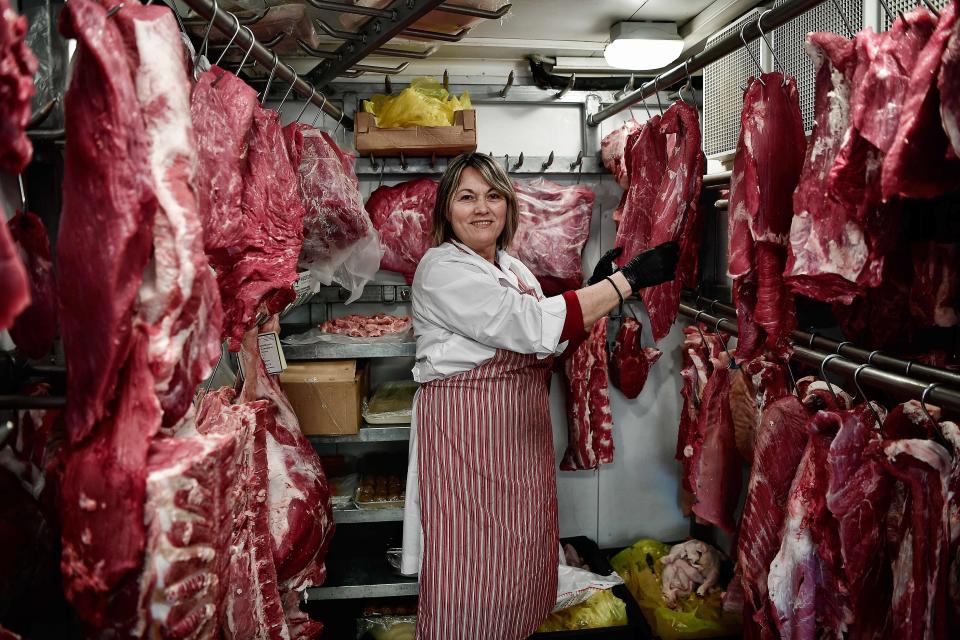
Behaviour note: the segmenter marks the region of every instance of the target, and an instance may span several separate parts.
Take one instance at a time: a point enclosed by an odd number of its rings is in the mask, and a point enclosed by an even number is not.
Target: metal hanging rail
[[[869,386],[902,396],[908,396],[914,399],[926,399],[931,404],[940,407],[960,411],[960,391],[952,390],[934,383],[928,383],[915,378],[886,371],[872,365],[864,365],[854,361],[846,356],[839,356],[835,353],[825,353],[803,346],[794,346],[792,358],[811,366],[849,378],[855,375],[860,382]],[[735,321],[701,311],[692,306],[681,303],[679,309],[680,314],[692,320],[696,319],[718,329],[722,329],[736,335],[738,330]],[[859,367],[863,367],[862,371],[857,375]]]
[[[221,9],[212,0],[184,0],[195,12],[208,21],[212,20],[214,26],[226,35],[231,36],[235,33],[234,44],[243,50],[250,49],[250,56],[267,69],[274,69],[274,80],[286,84],[292,84],[294,91],[319,108],[345,128],[352,130],[354,125],[352,118],[346,116],[341,109],[330,103],[316,90],[285,64],[275,65],[276,54],[257,41],[247,29],[237,29],[237,21],[233,14]]]
[[[757,22],[750,22],[742,32],[735,30],[700,53],[694,55],[660,75],[653,81],[649,82],[610,105],[587,117],[587,125],[594,126],[646,98],[655,95],[657,91],[673,85],[687,78],[691,74],[737,50],[761,36]],[[765,13],[762,19],[764,31],[771,31],[824,2],[824,0],[794,0],[786,3]]]
[[[926,365],[883,354],[880,350],[871,351],[855,346],[849,341],[839,342],[800,330],[794,330],[791,334],[791,338],[796,344],[837,354],[846,359],[866,364],[895,373],[913,377],[932,383],[950,385],[960,390],[960,373]],[[715,316],[723,315],[736,322],[736,309],[721,302],[700,297],[694,306],[707,309]],[[693,292],[684,291],[685,300],[692,301],[697,297]]]

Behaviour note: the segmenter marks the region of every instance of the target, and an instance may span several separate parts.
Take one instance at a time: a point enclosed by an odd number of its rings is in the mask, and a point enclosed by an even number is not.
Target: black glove
[[[615,247],[604,254],[599,260],[592,274],[588,280],[588,285],[593,285],[604,280],[604,278],[611,276],[615,272],[614,265],[614,260],[622,254],[623,247]]]
[[[680,248],[677,242],[671,241],[641,252],[632,258],[621,269],[635,295],[641,289],[649,287],[673,280],[675,276],[679,255]]]

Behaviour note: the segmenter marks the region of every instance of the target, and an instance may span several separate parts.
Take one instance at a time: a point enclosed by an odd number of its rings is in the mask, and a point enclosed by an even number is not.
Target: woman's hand
[[[588,285],[593,285],[604,280],[607,277],[611,276],[614,272],[614,260],[622,254],[623,247],[615,247],[604,254],[599,260],[592,274],[588,280]]]
[[[640,289],[663,283],[674,279],[679,257],[679,243],[671,241],[641,252],[629,260],[620,270],[626,278],[634,294],[638,293]]]

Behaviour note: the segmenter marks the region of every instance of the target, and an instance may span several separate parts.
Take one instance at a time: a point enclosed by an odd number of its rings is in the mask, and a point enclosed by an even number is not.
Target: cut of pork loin
[[[655,115],[631,134],[626,149],[627,157],[625,166],[629,173],[629,183],[620,205],[620,218],[614,245],[623,248],[623,252],[617,261],[621,267],[634,255],[645,249],[650,248],[650,241],[652,225],[651,212],[659,192],[666,167],[666,137],[660,127],[661,116]]]
[[[633,133],[643,126],[635,120],[630,119],[602,139],[601,144],[601,157],[603,165],[614,177],[621,189],[627,190],[630,184],[630,177],[627,166],[628,148],[628,141]]]
[[[615,344],[611,355],[610,370],[610,379],[613,386],[620,390],[627,398],[632,399],[636,398],[644,387],[649,373],[650,367],[658,361],[662,354],[660,350],[650,347],[644,348],[641,343],[641,323],[635,319],[627,317],[623,319],[615,340]]]
[[[8,329],[13,325],[15,320],[31,303],[30,283],[28,279],[27,273],[7,226],[5,213],[0,206],[0,330]]]
[[[568,444],[560,466],[561,470],[583,470],[596,468],[601,464],[613,462],[614,447],[612,430],[613,422],[609,399],[606,341],[608,319],[604,316],[594,324],[587,338],[564,362],[568,424]]]
[[[0,0],[0,168],[14,175],[22,174],[32,156],[32,145],[26,134],[26,129],[31,117],[31,99],[35,92],[34,79],[38,66],[36,58],[25,42],[28,27],[27,18],[16,13],[8,0]]]
[[[71,82],[65,98],[66,130],[70,142],[66,144],[62,207],[57,248],[58,294],[61,312],[61,331],[68,368],[66,423],[71,442],[76,444],[88,436],[116,391],[118,375],[130,352],[134,310],[143,274],[151,253],[153,220],[157,206],[149,163],[149,145],[121,35],[114,21],[106,19],[104,8],[91,0],[79,0],[61,13],[60,30],[66,37],[78,39],[77,56],[74,61]]]
[[[30,288],[30,304],[19,316],[10,330],[10,334],[20,353],[30,358],[40,358],[51,351],[57,331],[57,306],[56,289],[50,244],[46,229],[42,221],[33,213],[18,212],[10,222],[9,229],[27,272]],[[11,281],[16,282],[15,277],[10,273]]]
[[[365,206],[370,218],[380,235],[380,240],[384,253],[380,267],[403,275],[410,284],[420,260],[431,245],[429,236],[438,184],[435,180],[426,177],[392,186],[380,186],[369,198]]]
[[[943,127],[951,143],[953,156],[960,157],[960,19],[954,22],[953,31],[942,57],[937,86],[940,94],[940,111]]]

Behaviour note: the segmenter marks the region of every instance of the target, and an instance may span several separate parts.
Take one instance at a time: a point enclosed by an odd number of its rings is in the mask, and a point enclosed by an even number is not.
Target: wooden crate
[[[359,156],[366,157],[372,154],[380,156],[395,156],[402,152],[407,157],[419,156],[428,157],[434,155],[447,157],[475,151],[477,147],[476,114],[474,110],[462,110],[454,113],[454,124],[450,126],[431,127],[423,126],[415,126],[399,128],[377,128],[373,114],[358,111],[355,116],[355,147]]]

